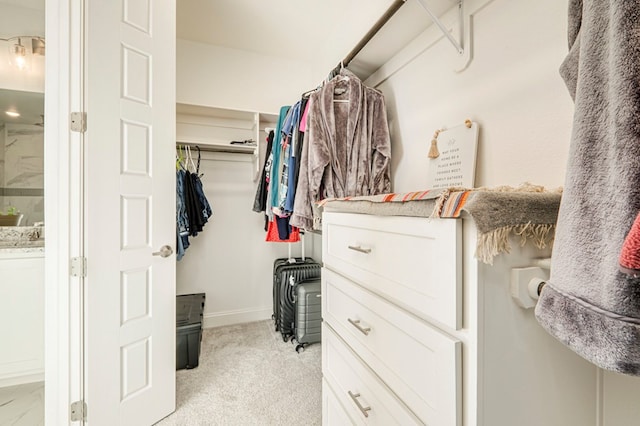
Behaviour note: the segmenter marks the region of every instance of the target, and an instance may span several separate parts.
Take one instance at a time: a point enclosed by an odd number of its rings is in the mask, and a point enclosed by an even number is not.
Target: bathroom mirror
[[[19,226],[31,226],[44,220],[44,80],[46,45],[45,37],[45,0],[0,0],[0,214],[18,212],[23,214]]]
[[[21,226],[30,226],[44,220],[44,93],[4,89],[0,89],[0,214],[11,212],[22,214]]]

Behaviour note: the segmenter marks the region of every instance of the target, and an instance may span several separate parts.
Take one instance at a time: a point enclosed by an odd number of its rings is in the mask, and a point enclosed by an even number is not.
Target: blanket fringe
[[[520,236],[520,245],[523,246],[530,240],[539,250],[551,246],[554,238],[555,224],[534,224],[530,223],[503,227],[486,233],[478,233],[478,238],[475,256],[479,260],[484,263],[492,265],[494,257],[502,253],[509,253],[511,249],[509,238],[511,233]]]
[[[442,213],[442,209],[443,209],[446,202],[452,193],[458,192],[471,191],[472,189],[461,187],[452,187],[443,189],[441,194],[435,199],[435,205],[429,218],[440,218]]]
[[[528,182],[525,182],[516,187],[505,185],[493,187],[479,187],[474,189],[477,191],[502,192],[515,192],[542,193],[546,192],[551,193],[557,193],[562,194],[564,188],[560,187],[553,189],[548,189],[541,185],[532,184]]]
[[[445,203],[448,198],[450,194],[450,190],[444,190],[437,199],[436,197],[435,201],[436,203],[430,216],[428,217],[433,218],[439,218],[440,216]]]

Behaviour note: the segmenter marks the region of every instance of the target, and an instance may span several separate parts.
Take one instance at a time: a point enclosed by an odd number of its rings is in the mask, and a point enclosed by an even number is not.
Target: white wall
[[[202,234],[192,239],[192,245],[177,266],[178,295],[204,291],[207,295],[205,310],[205,326],[210,327],[270,318],[272,311],[272,275],[273,261],[288,254],[287,243],[266,243],[263,228],[263,216],[252,211],[256,185],[252,178],[252,156],[224,153],[204,153],[202,165],[204,187],[214,210],[214,216]],[[177,102],[241,110],[278,113],[281,106],[297,101],[303,92],[314,86],[310,78],[311,66],[303,62],[178,39],[177,46]],[[310,235],[306,238],[307,256],[318,258],[321,254],[320,238]],[[301,256],[301,244],[294,244],[292,248],[294,256]],[[246,139],[240,136],[236,140]]]
[[[304,62],[289,59],[285,56],[277,57],[179,39],[177,43],[177,102],[252,111],[277,113],[281,105],[289,105],[297,101],[302,93],[314,87],[318,83],[311,78],[311,66]]]
[[[640,414],[640,407],[637,402],[640,391],[640,378],[628,376],[610,372],[604,373],[602,390],[604,397],[604,402],[602,410],[603,426],[612,426],[637,424]]]
[[[454,71],[457,61],[453,46],[432,26],[379,72],[366,81],[384,91],[390,118],[393,164],[392,174],[394,190],[400,192],[425,188],[430,140],[436,128],[459,126],[467,117],[480,124],[480,134],[475,186],[517,185],[525,181],[555,187],[563,185],[571,127],[573,104],[558,73],[559,66],[567,52],[567,1],[547,0],[533,2],[525,0],[469,0],[464,3],[466,9],[473,12],[473,59],[468,68],[460,73]],[[455,17],[450,13],[442,19],[447,23],[455,22]],[[404,57],[415,57],[409,61],[397,62]]]

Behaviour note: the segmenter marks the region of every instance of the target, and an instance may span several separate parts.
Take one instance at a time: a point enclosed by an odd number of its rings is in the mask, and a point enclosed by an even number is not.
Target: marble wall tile
[[[0,187],[4,187],[4,163],[5,151],[4,146],[5,148],[6,132],[6,126],[3,122],[0,126]],[[1,197],[0,200],[1,202]]]
[[[6,124],[6,136],[4,148],[4,188],[44,188],[44,132],[42,127],[33,125]]]
[[[14,207],[24,214],[21,225],[30,225],[44,220],[44,129],[40,126],[20,124],[13,124],[5,123],[0,129],[0,211],[6,211],[8,207]]]

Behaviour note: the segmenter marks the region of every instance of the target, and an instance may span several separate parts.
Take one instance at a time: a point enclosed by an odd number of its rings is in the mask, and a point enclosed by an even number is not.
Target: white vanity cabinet
[[[44,380],[44,251],[21,251],[17,249],[0,251],[0,387]]]
[[[595,426],[596,369],[557,342],[538,325],[531,310],[523,310],[510,298],[510,269],[529,266],[534,257],[548,257],[549,253],[521,246],[514,240],[512,253],[499,255],[492,266],[477,262],[474,257],[477,233],[472,219],[436,219],[325,212],[323,218],[323,418],[324,425],[358,424],[397,425],[423,424],[435,426]]]

